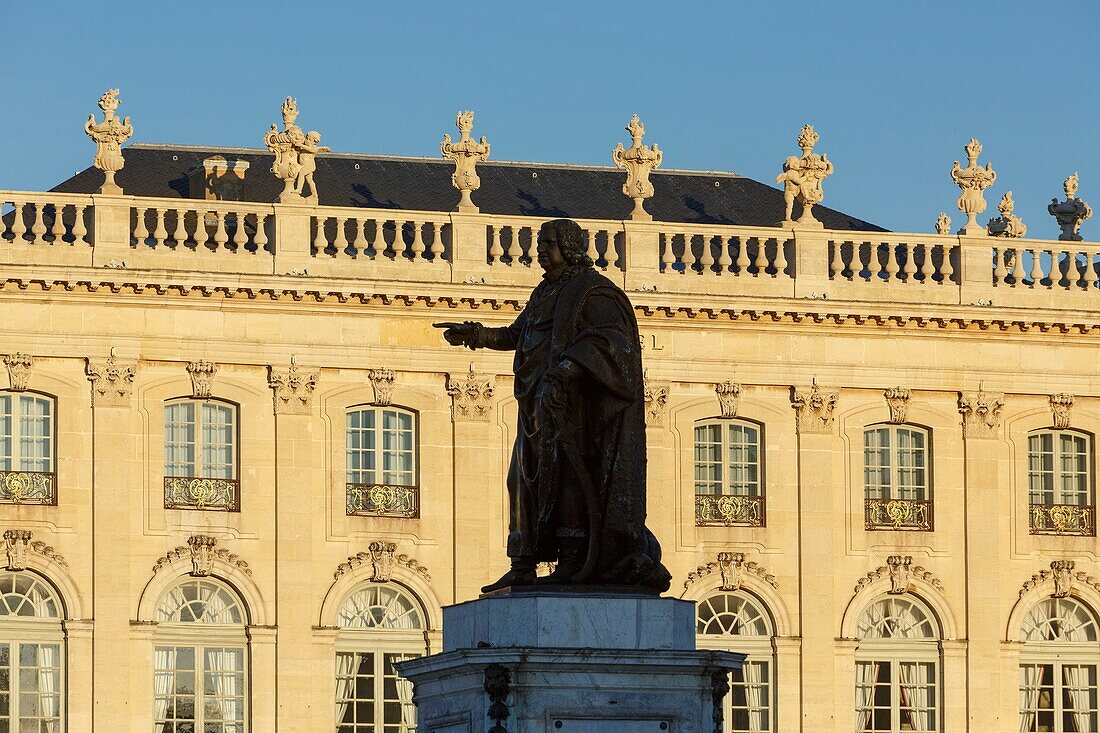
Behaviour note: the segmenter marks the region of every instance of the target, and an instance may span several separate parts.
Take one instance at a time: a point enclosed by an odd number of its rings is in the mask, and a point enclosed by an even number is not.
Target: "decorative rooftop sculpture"
[[[1026,236],[1027,227],[1020,218],[1014,214],[1014,204],[1011,191],[1007,191],[997,207],[1002,216],[990,219],[987,225],[987,231],[992,236],[1011,238],[1018,238]]]
[[[444,134],[440,146],[443,157],[455,162],[455,171],[452,175],[452,185],[460,191],[460,200],[456,208],[458,212],[478,213],[479,209],[471,200],[471,193],[480,187],[480,179],[476,172],[476,164],[487,160],[490,153],[490,146],[483,135],[478,143],[471,135],[474,118],[474,111],[460,111],[457,115],[456,124],[460,132],[460,139],[453,143],[449,134]]]
[[[279,132],[276,124],[263,137],[264,144],[276,155],[271,171],[284,182],[284,189],[277,200],[281,203],[299,203],[306,202],[314,205],[318,203],[317,187],[314,179],[317,153],[331,152],[331,148],[318,145],[322,135],[315,131],[304,132],[295,122],[298,115],[296,99],[288,96],[282,106],[283,131]],[[304,193],[307,183],[309,187],[309,195]]]
[[[936,231],[938,234],[945,235],[950,234],[951,218],[944,212],[941,211],[936,221]]]
[[[792,225],[793,202],[797,199],[803,208],[798,224],[805,227],[823,228],[823,226],[812,214],[812,207],[823,200],[822,181],[834,172],[834,167],[824,154],[813,153],[813,149],[820,138],[811,125],[805,125],[800,132],[797,142],[802,151],[802,157],[789,156],[783,166],[783,173],[777,177],[776,183],[784,183],[785,217],[782,225]]]
[[[641,143],[646,129],[635,113],[626,128],[632,138],[632,146],[625,150],[622,142],[618,143],[612,154],[616,167],[627,170],[627,179],[622,189],[623,193],[634,201],[634,207],[630,217],[635,220],[651,220],[652,216],[644,210],[643,200],[653,196],[654,188],[649,177],[651,172],[660,166],[664,154],[655,143],[650,147]]]
[[[1083,222],[1091,217],[1092,211],[1089,205],[1076,196],[1079,180],[1078,174],[1076,172],[1064,181],[1064,192],[1066,200],[1060,203],[1055,197],[1048,207],[1048,212],[1055,217],[1062,231],[1058,239],[1064,241],[1081,241],[1082,237],[1079,232]]]
[[[958,208],[968,216],[967,221],[960,230],[959,234],[976,235],[986,234],[986,230],[978,223],[976,217],[985,211],[987,205],[982,192],[996,181],[996,174],[989,163],[983,168],[976,163],[982,149],[981,144],[974,138],[965,146],[969,165],[964,170],[955,160],[951,174],[952,179],[961,188],[961,194],[957,202]]]
[[[103,194],[123,194],[122,189],[115,182],[115,173],[123,168],[124,160],[120,146],[133,135],[133,129],[128,116],[120,121],[114,114],[120,103],[118,96],[120,89],[110,89],[100,97],[98,104],[104,114],[103,122],[96,123],[94,115],[90,115],[84,126],[86,133],[96,143],[97,151],[93,165],[104,172],[105,178],[99,192]]]

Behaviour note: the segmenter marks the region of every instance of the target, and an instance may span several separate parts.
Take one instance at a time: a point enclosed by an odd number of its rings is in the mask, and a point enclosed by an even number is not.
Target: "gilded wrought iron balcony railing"
[[[419,487],[400,485],[346,483],[346,513],[350,516],[376,516],[410,518],[419,517]]]
[[[229,511],[240,511],[239,493],[239,481],[234,479],[195,477],[164,477],[164,507],[171,509]]]
[[[0,503],[13,504],[34,504],[55,506],[57,502],[56,485],[56,475],[52,472],[18,471],[0,471]]]
[[[764,496],[696,494],[695,503],[696,526],[741,526],[762,527],[766,526],[766,511]]]
[[[876,499],[866,498],[865,503],[865,529],[872,530],[933,531],[933,505],[931,500],[899,499]]]
[[[1095,536],[1095,507],[1090,505],[1039,504],[1031,503],[1029,507],[1029,534],[1043,534],[1085,536]]]

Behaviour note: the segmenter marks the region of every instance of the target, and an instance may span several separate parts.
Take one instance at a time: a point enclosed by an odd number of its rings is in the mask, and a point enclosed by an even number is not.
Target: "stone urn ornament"
[[[472,202],[471,194],[480,187],[480,179],[476,171],[477,163],[487,161],[491,147],[483,135],[479,141],[473,139],[471,134],[474,121],[474,111],[461,111],[457,114],[456,123],[460,133],[460,140],[453,142],[450,135],[445,133],[440,144],[442,156],[454,162],[455,170],[451,178],[453,186],[460,192],[460,199],[455,211],[470,213],[479,213],[479,208]]]
[[[650,180],[650,173],[661,165],[663,154],[656,143],[648,147],[642,143],[645,129],[637,114],[634,114],[626,128],[632,139],[632,146],[626,149],[620,141],[612,152],[613,161],[618,168],[626,170],[627,179],[622,188],[623,193],[634,201],[634,207],[630,217],[634,220],[650,221],[653,217],[643,208],[644,199],[654,196],[654,187]]]
[[[118,96],[120,89],[107,90],[100,98],[98,104],[104,114],[103,122],[96,123],[94,114],[90,115],[84,126],[85,132],[96,144],[97,150],[93,165],[104,172],[105,179],[98,193],[122,195],[123,191],[115,182],[115,173],[123,168],[124,160],[121,149],[122,144],[132,136],[133,130],[129,115],[120,121],[114,114],[120,103]]]
[[[326,152],[331,152],[331,148],[319,145],[321,134],[316,131],[303,132],[302,128],[296,124],[298,110],[295,98],[287,96],[282,106],[282,118],[285,130],[279,131],[275,123],[263,137],[264,144],[276,155],[270,171],[284,182],[284,188],[277,199],[279,203],[301,203],[318,204],[318,194],[314,176],[316,169],[316,154]],[[304,193],[308,184],[309,194]]]
[[[802,227],[823,228],[823,224],[812,215],[812,207],[822,201],[824,196],[822,186],[823,180],[834,172],[834,166],[825,154],[814,153],[813,149],[820,138],[811,125],[807,124],[801,130],[797,142],[802,152],[802,157],[789,156],[783,166],[783,171],[776,179],[776,183],[784,183],[785,216],[781,226],[790,226],[794,224],[792,220],[793,206],[796,199],[802,206],[802,213],[796,224]]]
[[[977,139],[971,139],[965,148],[969,165],[963,169],[956,160],[950,173],[953,181],[962,189],[956,205],[967,217],[967,221],[959,231],[960,234],[973,235],[985,235],[987,230],[977,222],[977,216],[985,211],[987,206],[983,192],[995,182],[997,175],[988,162],[984,168],[978,165],[977,161],[983,147]]]
[[[1059,202],[1055,197],[1048,207],[1048,211],[1056,220],[1061,229],[1058,239],[1062,241],[1082,241],[1082,237],[1079,232],[1083,222],[1091,217],[1092,213],[1091,207],[1085,202],[1077,197],[1079,177],[1076,172],[1064,181],[1064,187],[1065,201]]]
[[[1007,191],[997,207],[1002,216],[990,219],[987,225],[987,231],[990,236],[1010,238],[1020,238],[1026,236],[1027,228],[1021,218],[1014,214],[1014,202],[1012,198],[1012,191]]]

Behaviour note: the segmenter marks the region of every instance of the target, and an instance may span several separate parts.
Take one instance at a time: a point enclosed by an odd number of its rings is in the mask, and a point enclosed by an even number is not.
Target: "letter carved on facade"
[[[792,406],[796,411],[796,421],[798,432],[805,434],[832,434],[835,420],[834,412],[838,399],[838,392],[834,390],[830,391],[824,391],[815,383],[809,391],[792,388]]]
[[[907,416],[907,410],[911,394],[909,390],[900,386],[887,389],[884,393],[890,415],[889,421],[894,424],[901,424],[906,422]]]
[[[128,406],[133,382],[136,372],[136,363],[118,363],[113,355],[104,360],[86,359],[86,374],[91,382],[93,407],[123,407]]]
[[[982,151],[982,146],[976,139],[972,139],[965,147],[969,165],[965,169],[960,167],[959,162],[955,160],[951,173],[952,180],[961,188],[961,194],[957,201],[958,208],[967,215],[967,221],[958,233],[970,235],[986,235],[986,230],[978,224],[976,217],[985,211],[987,205],[982,192],[996,181],[996,174],[989,163],[983,168],[977,164],[977,160]]]
[[[1071,410],[1075,401],[1075,396],[1067,393],[1050,394],[1049,401],[1052,413],[1052,424],[1057,429],[1065,429],[1069,428],[1071,421]]]
[[[207,399],[211,397],[212,391],[213,381],[218,369],[216,364],[210,361],[204,361],[200,360],[188,364],[186,369],[191,378],[193,390],[193,397],[197,399]]]
[[[1001,411],[1004,405],[1003,394],[999,393],[987,393],[980,389],[978,392],[971,392],[961,393],[958,402],[959,410],[963,418],[963,432],[965,438],[997,438],[1001,424]]]
[[[291,365],[287,371],[278,371],[273,367],[269,367],[268,385],[273,389],[274,407],[276,414],[299,415],[307,415],[311,413],[312,396],[317,382],[318,376],[317,372],[311,372],[301,371],[293,359]]]
[[[716,394],[719,404],[721,417],[729,419],[736,417],[739,409],[739,398],[742,391],[741,385],[731,380],[728,380],[717,384],[715,388]]]
[[[670,389],[670,385],[651,382],[647,375],[643,375],[643,387],[645,407],[645,422],[648,427],[656,427],[663,426]]]
[[[262,140],[275,157],[271,172],[284,183],[284,188],[277,200],[282,203],[301,203],[303,200],[314,205],[318,203],[317,187],[314,178],[316,167],[316,154],[324,152],[331,152],[331,148],[319,145],[321,135],[316,131],[304,132],[296,123],[298,112],[295,98],[287,96],[282,107],[283,132],[278,130],[277,125],[273,124]],[[307,184],[310,190],[307,196],[304,191]]]
[[[1091,207],[1085,202],[1076,196],[1079,182],[1079,174],[1075,173],[1064,181],[1065,201],[1061,202],[1054,198],[1048,208],[1048,213],[1054,216],[1061,230],[1058,239],[1062,241],[1081,241],[1080,229],[1083,222],[1091,217],[1092,213]]]
[[[487,161],[491,147],[483,135],[478,143],[471,135],[474,119],[474,111],[460,111],[457,115],[456,124],[460,132],[460,140],[452,142],[450,135],[445,133],[440,144],[442,156],[455,164],[455,170],[451,178],[454,188],[460,191],[460,200],[456,208],[457,212],[479,213],[479,208],[472,202],[471,193],[480,187],[480,179],[475,171],[477,163]]]
[[[31,355],[23,353],[15,353],[4,356],[4,363],[7,368],[9,377],[10,387],[11,391],[24,391],[28,388],[29,379],[34,360]]]
[[[812,207],[822,201],[824,196],[822,186],[823,180],[834,172],[834,164],[823,154],[814,153],[813,149],[820,138],[811,125],[805,125],[798,136],[797,141],[802,153],[802,157],[789,156],[783,166],[783,172],[777,178],[775,182],[784,184],[785,216],[783,225],[792,225],[793,205],[796,199],[802,206],[802,212],[797,224],[804,227],[822,228],[824,226],[812,215]]]
[[[30,542],[32,538],[32,532],[25,530],[16,530],[10,529],[5,531],[3,535],[5,542],[7,561],[7,569],[11,571],[21,571],[27,568],[27,556]]]
[[[374,396],[373,404],[381,406],[389,406],[392,402],[392,397],[396,375],[393,369],[386,368],[381,368],[377,369],[370,369],[368,373],[368,377],[372,385]]]
[[[486,422],[490,421],[492,412],[492,399],[494,392],[494,385],[491,377],[476,375],[472,363],[468,374],[458,377],[448,374],[446,378],[446,391],[452,398],[452,419],[456,421],[463,420]]]
[[[202,534],[190,536],[187,541],[189,546],[192,565],[191,575],[197,577],[207,577],[211,575],[215,558],[215,552],[216,538]]]
[[[98,193],[122,195],[123,191],[115,182],[115,173],[123,168],[124,160],[121,150],[122,144],[132,136],[133,130],[129,115],[121,121],[114,114],[120,103],[118,96],[120,89],[110,89],[101,96],[98,104],[104,114],[103,122],[96,123],[94,114],[90,115],[84,126],[86,133],[96,143],[97,151],[93,165],[104,172],[105,179]]]
[[[652,216],[645,211],[643,204],[645,199],[654,196],[654,187],[650,180],[650,173],[661,165],[663,153],[655,143],[652,147],[642,144],[645,128],[635,113],[626,128],[632,139],[632,146],[626,150],[620,141],[612,152],[613,161],[618,168],[626,170],[627,178],[621,191],[634,201],[634,208],[630,216],[634,220],[651,220]]]
[[[1014,202],[1012,198],[1012,191],[1007,191],[997,207],[1002,216],[990,219],[987,225],[987,232],[992,236],[1011,238],[1018,238],[1026,236],[1027,228],[1020,217],[1014,214]]]

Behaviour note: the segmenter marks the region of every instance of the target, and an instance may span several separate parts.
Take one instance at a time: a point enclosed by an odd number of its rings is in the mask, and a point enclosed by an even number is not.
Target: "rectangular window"
[[[0,394],[0,473],[7,474],[0,483],[0,503],[17,503],[56,504],[56,493],[54,477],[54,436],[53,399],[29,394]]]
[[[869,428],[864,431],[865,528],[869,530],[904,530],[931,531],[933,510],[928,472],[928,460],[927,433],[917,428],[891,425]]]
[[[1094,508],[1091,441],[1089,436],[1071,431],[1056,431],[1048,430],[1028,435],[1028,475],[1029,529],[1032,534],[1057,534],[1090,536],[1095,534],[1095,512]]]
[[[192,731],[206,733],[245,733],[246,711],[244,649],[232,647],[156,646],[154,661],[154,729],[155,733]]]
[[[1080,731],[1097,731],[1100,720],[1098,709],[1097,664],[1041,663],[1037,664],[1021,664],[1020,669],[1020,703],[1021,719],[1020,730],[1037,733],[1044,731],[1059,733],[1076,733]]]
[[[856,664],[856,730],[860,733],[901,733],[905,731],[919,731],[933,733],[939,730],[937,671],[936,664],[928,662],[891,661],[865,661]]]
[[[381,652],[339,652],[336,656],[336,699],[335,720],[337,733],[414,733],[416,724],[415,707],[412,702],[412,683],[396,674],[394,663],[414,658],[417,654]]]
[[[419,516],[419,494],[416,453],[416,418],[414,413],[398,408],[367,407],[349,410],[346,419],[346,465],[347,515],[358,515],[414,517]]]
[[[731,673],[729,698],[730,702],[729,719],[733,733],[772,733],[771,706],[770,662],[746,660],[741,669]]]
[[[694,431],[694,461],[696,526],[729,525],[765,526],[765,517],[761,457],[760,429],[755,426],[738,421],[716,420],[696,425]]]
[[[60,644],[25,643],[0,643],[0,731],[19,733],[26,731],[60,733],[63,707],[62,688],[61,649]]]
[[[216,401],[180,400],[166,404],[164,410],[165,508],[239,511],[239,484],[237,480],[237,459],[236,410],[234,406]]]

